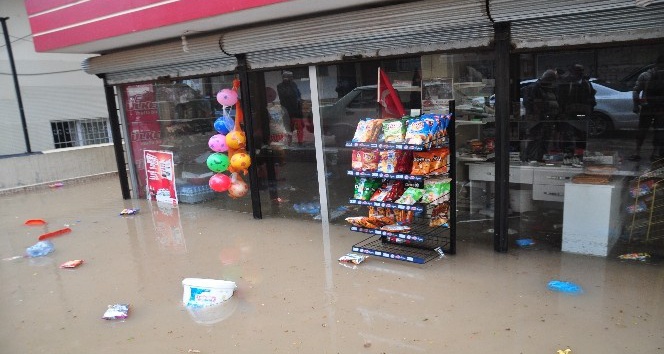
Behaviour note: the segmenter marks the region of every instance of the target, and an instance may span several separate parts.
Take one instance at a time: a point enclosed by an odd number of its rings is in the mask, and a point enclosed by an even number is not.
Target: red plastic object
[[[30,220],[26,220],[24,224],[26,225],[33,226],[45,225],[46,223],[44,220],[40,219],[28,219]]]
[[[64,228],[59,230],[58,230],[41,235],[38,239],[41,241],[46,239],[54,237],[67,233],[71,232],[71,229],[69,228]]]

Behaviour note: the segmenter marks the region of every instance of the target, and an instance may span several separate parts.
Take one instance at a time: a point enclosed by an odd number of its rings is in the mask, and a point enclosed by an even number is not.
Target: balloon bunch
[[[232,89],[221,89],[215,98],[222,106],[223,115],[214,122],[214,129],[218,132],[208,140],[208,145],[214,152],[208,157],[206,162],[209,169],[216,173],[209,179],[209,187],[216,192],[223,192],[227,191],[232,198],[239,198],[245,196],[249,190],[248,185],[241,179],[240,174],[246,175],[251,162],[250,157],[246,150],[246,137],[242,129],[243,113],[238,95],[240,80],[234,79]],[[235,106],[235,121],[230,116],[231,106]],[[222,172],[230,171],[230,177]]]

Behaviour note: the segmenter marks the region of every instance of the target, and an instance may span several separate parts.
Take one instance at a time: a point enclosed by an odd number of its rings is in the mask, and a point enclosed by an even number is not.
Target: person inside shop
[[[296,136],[298,144],[303,144],[304,130],[306,122],[303,116],[302,104],[302,100],[300,91],[293,79],[293,72],[289,71],[282,71],[282,82],[277,85],[277,91],[280,103],[280,105],[287,111],[290,121],[290,129],[297,132]]]
[[[526,132],[529,136],[529,141],[521,156],[522,161],[542,161],[544,154],[547,153],[548,147],[546,141],[553,135],[555,128],[555,124],[549,122],[556,120],[560,112],[559,108],[556,83],[559,78],[555,70],[550,69],[545,71],[539,79],[528,87],[524,88],[524,105],[526,109],[526,119],[536,123]]]
[[[588,77],[584,75],[584,69],[583,65],[575,64],[563,75],[559,78],[558,85],[558,99],[561,117],[560,119],[572,120],[589,118],[592,114],[593,110],[596,105],[596,101],[595,97],[596,91],[593,87]]]
[[[284,147],[290,146],[291,137],[291,133],[289,129],[291,125],[289,113],[280,103],[275,102],[277,95],[274,89],[270,87],[266,87],[266,93],[267,109],[269,117],[269,144],[271,149],[277,158],[277,162],[282,166],[285,162],[284,154],[285,156]]]
[[[637,161],[641,159],[641,150],[646,137],[652,126],[654,131],[653,138],[653,151],[651,155],[651,160],[658,159],[664,157],[664,54],[660,54],[657,59],[653,67],[644,72],[639,75],[632,91],[633,105],[633,112],[639,114],[639,126],[636,138],[636,153],[628,158],[633,161]]]

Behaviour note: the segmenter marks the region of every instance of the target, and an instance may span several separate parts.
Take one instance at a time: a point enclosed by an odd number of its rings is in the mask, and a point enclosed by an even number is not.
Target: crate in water
[[[209,186],[208,184],[200,185],[194,185],[186,184],[184,185],[177,185],[177,191],[178,199],[180,203],[194,204],[213,199],[215,198],[216,194]]]

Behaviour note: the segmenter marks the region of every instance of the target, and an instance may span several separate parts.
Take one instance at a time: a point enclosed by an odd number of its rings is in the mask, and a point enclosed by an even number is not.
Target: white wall
[[[47,185],[56,182],[76,180],[107,174],[118,173],[113,144],[102,144],[98,145],[72,148],[58,149],[46,151],[42,154],[33,154],[20,156],[0,158],[0,194],[13,190],[42,185]]]
[[[6,22],[11,43],[27,123],[32,151],[41,151],[53,149],[54,145],[50,124],[51,120],[66,120],[90,118],[108,117],[102,80],[95,76],[86,74],[81,68],[81,61],[91,55],[79,54],[36,53],[32,41],[31,31],[23,0],[0,0],[0,16],[9,18]],[[0,155],[20,154],[26,151],[23,132],[7,49],[2,35],[0,39]]]

